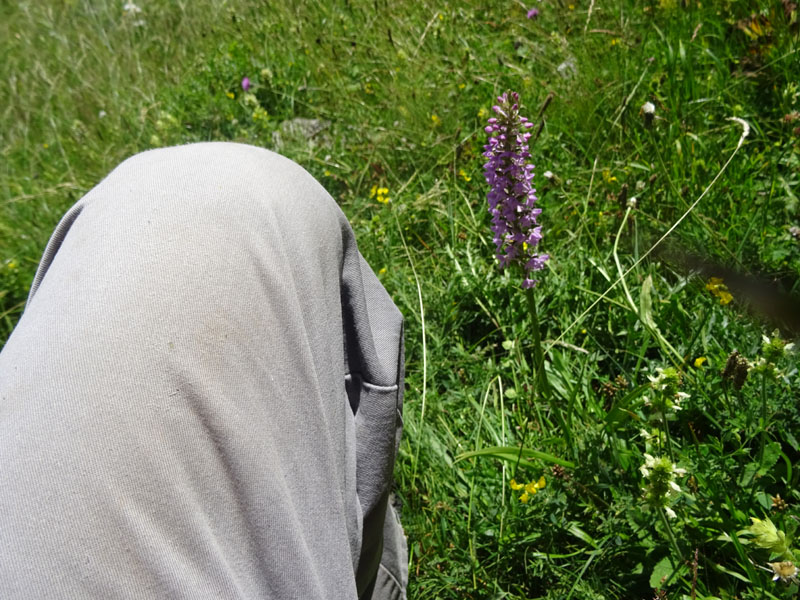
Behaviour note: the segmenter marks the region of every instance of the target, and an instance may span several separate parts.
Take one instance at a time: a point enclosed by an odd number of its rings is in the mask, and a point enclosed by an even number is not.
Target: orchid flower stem
[[[543,350],[535,297],[533,289],[524,289],[531,321],[531,333],[533,338],[532,349],[532,362],[534,374],[534,384],[540,398],[548,402],[559,427],[566,439],[568,447],[572,447],[571,434],[571,429],[564,420],[563,414],[554,398],[548,381]]]

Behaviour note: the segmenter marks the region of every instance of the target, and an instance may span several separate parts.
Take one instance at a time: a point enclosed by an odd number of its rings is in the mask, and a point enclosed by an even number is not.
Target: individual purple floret
[[[484,166],[484,175],[491,188],[487,195],[497,258],[502,269],[513,264],[520,264],[525,274],[522,288],[532,288],[537,282],[529,276],[534,271],[541,270],[549,258],[548,254],[537,254],[535,250],[542,238],[541,227],[537,225],[537,217],[542,211],[536,207],[536,191],[531,184],[534,166],[526,162],[530,156],[527,142],[532,134],[525,131],[533,125],[528,119],[519,115],[519,100],[517,92],[507,92],[498,98],[499,104],[493,107],[496,116],[489,119],[485,130],[490,135],[483,155],[489,160]]]

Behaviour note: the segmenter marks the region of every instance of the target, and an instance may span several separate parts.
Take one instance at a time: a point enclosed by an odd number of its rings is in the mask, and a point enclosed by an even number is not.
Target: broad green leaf
[[[765,446],[763,456],[757,473],[762,476],[766,474],[771,469],[774,467],[781,455],[781,445],[777,442],[771,442]]]
[[[753,479],[758,469],[758,463],[752,462],[745,466],[745,468],[740,478],[738,483],[740,487],[745,487],[749,486]]]
[[[650,587],[656,589],[656,588],[665,589],[683,567],[681,565],[677,568],[673,566],[671,558],[667,556],[657,563],[654,568],[649,581]]]
[[[584,531],[576,524],[572,523],[568,530],[574,536],[595,548],[599,547],[596,541],[588,534]]]
[[[455,459],[455,463],[465,459],[478,456],[483,456],[516,463],[520,457],[525,458],[533,458],[547,462],[571,468],[575,467],[574,463],[570,461],[562,459],[547,453],[527,448],[522,448],[515,446],[498,446],[494,447],[489,447],[460,454]],[[520,465],[526,465],[528,461],[520,461]]]

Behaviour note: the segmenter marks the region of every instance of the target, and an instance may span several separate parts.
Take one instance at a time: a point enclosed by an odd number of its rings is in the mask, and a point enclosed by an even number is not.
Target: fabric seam
[[[402,592],[404,588],[403,587],[393,573],[382,563],[379,564],[379,569],[383,569],[386,573],[390,577],[396,588]]]

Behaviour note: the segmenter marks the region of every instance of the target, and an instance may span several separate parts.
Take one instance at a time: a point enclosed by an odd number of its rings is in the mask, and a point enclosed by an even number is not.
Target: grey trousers
[[[65,215],[47,246],[21,320],[0,354],[0,599],[127,598],[324,600],[405,598],[408,556],[402,529],[388,501],[401,426],[403,379],[403,323],[399,311],[359,253],[350,226],[332,198],[306,171],[287,159],[263,149],[238,144],[212,143],[149,151],[127,159]]]

